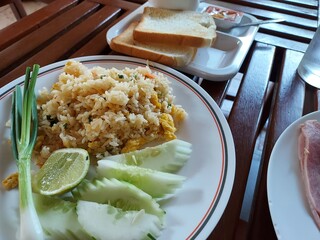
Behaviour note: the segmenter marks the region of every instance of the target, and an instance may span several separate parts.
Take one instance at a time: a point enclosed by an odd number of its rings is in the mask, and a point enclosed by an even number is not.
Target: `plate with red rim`
[[[267,186],[268,202],[271,216],[275,231],[278,239],[288,239],[292,240],[309,239],[320,239],[320,232],[312,216],[306,196],[304,186],[300,169],[300,165],[298,157],[298,139],[300,131],[300,125],[304,123],[305,121],[314,119],[320,121],[320,110],[306,115],[298,119],[286,128],[277,141],[271,153],[268,169],[267,178]]]
[[[174,195],[161,203],[163,208],[166,212],[166,225],[159,239],[206,239],[215,227],[224,211],[230,196],[234,180],[235,170],[235,149],[232,135],[226,119],[218,106],[210,96],[198,85],[186,76],[175,70],[162,65],[148,63],[151,70],[163,73],[169,80],[175,96],[175,104],[181,105],[188,112],[188,117],[181,125],[177,133],[178,138],[192,143],[193,149],[191,157],[186,164],[178,173],[188,178],[183,185]],[[10,118],[11,95],[16,84],[23,84],[23,76],[0,89],[0,108],[2,109],[0,131],[2,139],[0,150],[1,155],[7,158],[1,158],[0,179],[4,178],[17,170],[8,141],[10,134],[10,129],[4,125]],[[16,189],[9,191],[0,188],[0,210],[1,214],[0,223],[1,236],[5,239],[15,239],[18,222],[18,193]],[[114,67],[120,69],[125,67],[134,68],[141,66],[146,66],[146,61],[135,57],[111,56],[89,56],[74,59],[89,67],[100,66],[106,68]],[[36,91],[45,87],[49,89],[58,78],[66,61],[61,61],[41,68],[36,86]]]

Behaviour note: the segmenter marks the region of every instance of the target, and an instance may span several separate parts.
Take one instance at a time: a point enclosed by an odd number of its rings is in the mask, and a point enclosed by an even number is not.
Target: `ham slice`
[[[300,164],[302,174],[302,178],[304,183],[306,194],[311,211],[314,219],[318,227],[320,228],[320,123],[315,120],[307,120],[301,127],[301,131],[299,137],[299,146],[298,148]]]

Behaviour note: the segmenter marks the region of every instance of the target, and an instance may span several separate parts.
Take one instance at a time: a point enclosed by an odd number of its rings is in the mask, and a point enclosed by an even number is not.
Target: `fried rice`
[[[186,111],[180,106],[174,104],[174,97],[169,81],[162,73],[152,72],[148,66],[144,67],[118,69],[114,68],[108,69],[97,66],[90,69],[81,63],[70,59],[66,64],[57,81],[50,90],[42,89],[37,100],[38,108],[39,128],[37,142],[35,148],[38,163],[40,167],[53,151],[62,148],[73,148],[78,147],[86,149],[90,154],[98,159],[107,155],[117,154],[138,149],[146,144],[155,140],[167,141],[176,138],[175,133],[179,125],[187,115]]]

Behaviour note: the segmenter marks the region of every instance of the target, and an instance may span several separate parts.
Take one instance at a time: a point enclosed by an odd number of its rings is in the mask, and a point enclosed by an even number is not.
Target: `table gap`
[[[246,187],[244,198],[242,206],[240,215],[240,219],[246,222],[250,221],[249,220],[251,209],[254,194],[257,182],[257,178],[260,166],[264,144],[264,143],[266,139],[266,132],[268,123],[268,119],[264,126],[257,139],[256,142],[252,159]]]
[[[227,93],[225,98],[222,102],[221,107],[221,109],[225,117],[228,118],[231,110],[233,106],[234,101],[237,94],[242,80],[243,74],[238,73],[235,77],[233,77],[228,87]]]

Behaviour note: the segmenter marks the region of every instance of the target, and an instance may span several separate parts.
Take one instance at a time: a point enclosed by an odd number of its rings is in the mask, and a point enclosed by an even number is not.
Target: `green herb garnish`
[[[30,169],[32,152],[37,138],[38,121],[36,101],[36,97],[34,91],[36,81],[39,70],[39,65],[33,65],[32,76],[30,67],[27,67],[25,77],[23,95],[22,94],[20,86],[17,85],[13,94],[11,118],[12,119],[11,134],[13,154],[18,167],[19,179],[19,189],[20,211],[20,239],[29,239],[38,240],[43,239],[43,232],[37,213],[35,209],[32,195],[31,178],[31,171]]]

